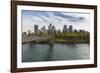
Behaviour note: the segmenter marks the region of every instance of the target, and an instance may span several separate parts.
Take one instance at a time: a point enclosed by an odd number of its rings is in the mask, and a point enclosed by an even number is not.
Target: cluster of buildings
[[[69,32],[73,32],[73,28],[71,24],[68,29],[66,24],[65,26],[64,24],[63,29],[62,31],[59,29],[58,31],[54,25],[50,24],[48,27],[48,29],[44,28],[46,27],[44,25],[39,31],[38,25],[34,25],[34,32],[36,33],[40,32],[44,32],[47,31],[49,33],[55,32],[63,32],[64,33]]]
[[[69,28],[67,28],[67,25],[64,25],[63,29],[63,33],[69,32],[73,32],[73,28],[72,25],[69,25]]]
[[[47,30],[44,25],[43,27],[39,29],[39,26],[38,25],[34,25],[34,32],[31,32],[29,29],[28,32],[23,32],[23,34],[27,34],[25,33],[30,34],[34,33],[47,32],[48,34],[53,33],[60,33],[58,32],[62,33],[73,32],[87,32],[84,30],[78,30],[80,31],[76,30],[73,30],[73,26],[71,25],[70,24],[68,28],[67,25],[65,25],[63,26],[63,30],[59,30],[61,29],[57,30],[55,26],[51,24],[50,23]]]

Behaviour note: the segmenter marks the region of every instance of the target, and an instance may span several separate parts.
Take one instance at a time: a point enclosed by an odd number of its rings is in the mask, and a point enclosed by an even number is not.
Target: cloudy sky
[[[34,32],[34,26],[36,23],[39,27],[39,29],[44,26],[46,26],[46,29],[48,29],[48,25],[51,24],[53,24],[56,28],[57,29],[63,30],[61,29],[63,29],[63,25],[67,25],[67,27],[70,25],[74,26],[73,27],[73,29],[78,29],[76,30],[83,29],[87,31],[90,31],[90,14],[86,13],[71,12],[62,12],[58,11],[60,12],[56,11],[58,12],[54,11],[41,11],[27,10],[22,10],[22,32],[26,32],[26,31],[30,30]]]

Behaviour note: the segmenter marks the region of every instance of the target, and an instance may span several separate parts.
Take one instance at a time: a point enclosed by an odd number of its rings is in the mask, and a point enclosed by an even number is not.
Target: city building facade
[[[38,25],[34,25],[34,32],[37,33],[39,29],[38,30]]]

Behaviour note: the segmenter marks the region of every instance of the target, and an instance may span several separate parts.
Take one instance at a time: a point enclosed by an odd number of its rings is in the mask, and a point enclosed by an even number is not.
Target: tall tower
[[[52,26],[52,32],[56,32],[56,30],[55,26]]]
[[[43,31],[45,31],[46,30],[44,25],[43,27]]]
[[[66,33],[67,31],[67,25],[64,25],[63,29],[63,33]]]
[[[71,24],[69,27],[69,32],[72,32],[73,30],[73,28]]]
[[[52,31],[52,25],[51,23],[48,27],[48,32],[51,33]]]
[[[37,33],[38,31],[38,25],[34,25],[34,32]]]
[[[42,32],[46,31],[45,27],[44,25],[41,29],[41,31],[44,31]]]

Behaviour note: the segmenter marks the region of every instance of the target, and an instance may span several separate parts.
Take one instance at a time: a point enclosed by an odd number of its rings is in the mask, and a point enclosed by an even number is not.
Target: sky
[[[68,28],[70,24],[71,25],[73,26],[73,29],[77,29],[78,30],[82,29],[88,31],[90,31],[90,14],[89,13],[85,13],[73,12],[67,12],[53,11],[42,11],[28,10],[22,10],[22,14],[21,12],[22,16],[21,17],[22,21],[21,19],[22,23],[22,32],[27,32],[28,30],[32,30],[30,31],[34,32],[34,25],[38,25],[39,29],[40,29],[44,26],[45,26],[47,30],[50,23],[51,24],[55,26],[58,31],[59,29],[62,30],[63,29],[63,25],[67,25]]]

